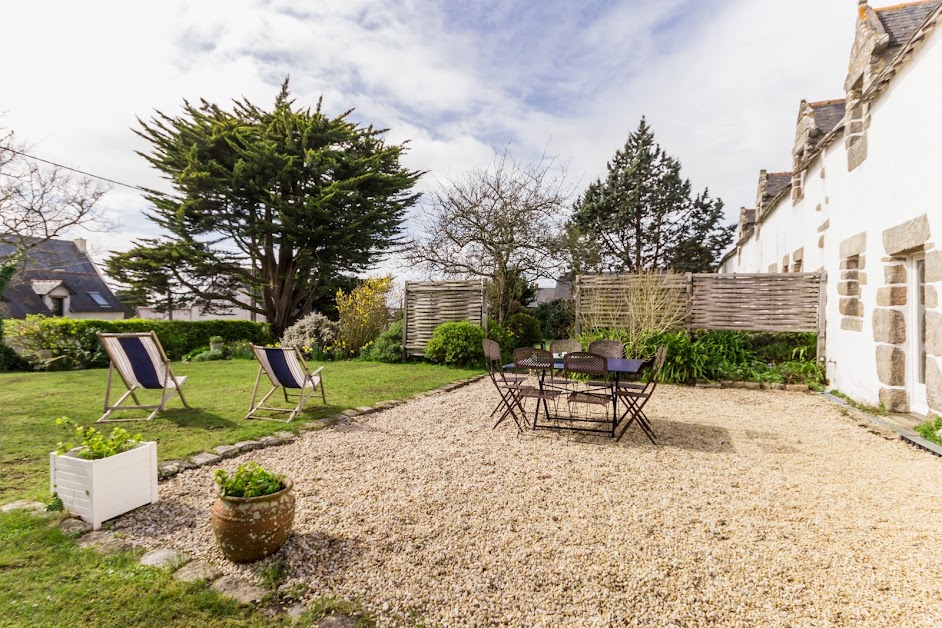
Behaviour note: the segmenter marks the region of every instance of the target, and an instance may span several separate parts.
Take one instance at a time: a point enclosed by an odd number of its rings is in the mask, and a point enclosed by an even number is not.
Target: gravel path
[[[384,625],[414,624],[417,617],[436,625],[723,626],[942,626],[942,460],[866,430],[819,396],[797,393],[661,387],[648,407],[662,446],[655,449],[634,429],[617,445],[607,439],[543,433],[520,435],[506,423],[493,432],[488,415],[497,396],[487,381],[301,436],[290,445],[253,452],[224,463],[226,469],[250,459],[294,477],[298,498],[295,532],[278,556],[287,561],[287,585],[306,583],[310,597],[332,595],[360,601]],[[161,502],[123,517],[115,526],[148,547],[173,546],[210,561],[227,573],[256,574],[261,567],[228,564],[214,545],[208,514],[214,498],[211,468],[182,473],[160,487]]]

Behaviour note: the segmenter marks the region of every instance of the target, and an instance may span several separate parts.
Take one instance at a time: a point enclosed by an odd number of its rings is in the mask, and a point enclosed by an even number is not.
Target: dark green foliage
[[[747,347],[754,352],[757,360],[762,362],[771,363],[785,362],[791,360],[805,361],[814,359],[817,351],[817,335],[813,333],[781,333],[757,332],[746,335]]]
[[[249,462],[240,465],[232,475],[222,469],[216,469],[214,480],[219,487],[220,494],[227,497],[251,498],[273,494],[286,488],[284,475],[271,472],[254,462]]]
[[[4,343],[4,320],[0,311],[0,372],[23,370],[28,367],[27,363],[11,348]],[[21,260],[21,253],[17,252],[8,258],[0,261],[0,295],[2,295],[11,280],[15,274]]]
[[[397,363],[402,361],[402,344],[403,322],[400,320],[395,322],[392,326],[380,335],[365,351],[363,357],[368,360],[386,363]]]
[[[245,341],[262,345],[272,343],[269,325],[240,320],[170,321],[135,319],[113,320],[78,319],[36,316],[30,316],[23,320],[7,320],[7,332],[11,337],[15,336],[18,344],[24,346],[30,355],[40,350],[50,351],[56,363],[69,368],[107,367],[108,360],[95,333],[136,333],[154,331],[169,358],[178,360],[188,353],[200,348],[208,347],[211,337],[220,335],[226,342]],[[30,361],[38,368],[43,368],[43,361],[34,358]]]
[[[192,356],[191,360],[195,362],[203,362],[223,360],[227,359],[226,355],[221,349],[214,350],[210,349],[199,352]]]
[[[169,116],[159,111],[136,132],[152,147],[145,157],[173,187],[172,194],[154,193],[146,196],[155,208],[150,218],[168,232],[176,250],[185,255],[187,286],[206,298],[238,303],[239,292],[256,291],[259,306],[247,305],[266,317],[277,335],[335,293],[338,282],[375,264],[379,256],[399,242],[405,213],[419,198],[412,190],[422,173],[400,165],[406,146],[385,143],[382,130],[349,121],[350,111],[333,118],[322,113],[320,101],[315,109],[295,107],[285,80],[271,110],[265,110],[244,99],[234,102],[231,112],[204,100],[197,106],[185,102],[181,116]]]
[[[643,117],[637,130],[630,134],[624,148],[618,151],[608,165],[607,178],[594,181],[575,204],[569,246],[578,248],[580,253],[596,250],[601,270],[629,272],[657,269],[669,269],[679,272],[704,272],[714,270],[722,252],[732,240],[733,227],[723,225],[723,202],[718,199],[711,199],[707,190],[693,197],[690,182],[681,177],[681,163],[658,146],[650,128]],[[567,256],[577,260],[586,256],[574,254]]]
[[[825,380],[824,368],[816,361],[814,351],[808,352],[808,348],[816,346],[815,334],[771,334],[747,332],[714,331],[700,332],[690,335],[683,331],[653,335],[643,345],[642,354],[633,357],[650,360],[660,345],[667,345],[667,358],[659,381],[670,383],[691,383],[697,380],[725,380],[770,383],[821,385]],[[581,334],[580,340],[585,346],[597,339],[610,339],[626,342],[618,331],[603,330]],[[763,359],[774,354],[781,359],[767,360]]]
[[[512,335],[515,340],[515,348],[524,347],[531,347],[543,340],[543,336],[539,321],[533,316],[522,312],[513,315],[508,318],[506,322],[506,329]]]
[[[188,307],[197,301],[195,294],[178,277],[185,267],[185,249],[170,242],[161,242],[153,239],[135,243],[135,247],[128,251],[114,254],[105,262],[105,272],[113,279],[127,286],[122,304],[128,303],[137,307],[143,304],[152,305],[157,312],[166,312],[172,320],[173,310]]]
[[[569,337],[574,322],[572,301],[561,299],[543,303],[528,311],[540,322],[543,339],[564,339]]]
[[[439,326],[434,330],[433,335],[426,347],[425,357],[434,363],[461,366],[479,366],[483,364],[483,347],[484,331],[480,326],[467,322],[449,322]]]
[[[501,349],[502,361],[508,364],[512,359],[513,350],[517,347],[515,336],[505,327],[493,320],[489,318],[486,337],[497,342]]]

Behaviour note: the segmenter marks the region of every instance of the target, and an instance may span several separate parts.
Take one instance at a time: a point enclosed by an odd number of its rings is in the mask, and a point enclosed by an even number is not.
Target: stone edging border
[[[793,392],[810,392],[810,387],[805,384],[764,383],[745,381],[715,381],[697,380],[694,387],[699,388],[708,388],[719,389],[719,388],[760,390],[773,390]]]
[[[185,460],[167,460],[158,465],[158,478],[161,483],[183,471],[217,464],[223,460],[251,451],[288,444],[298,438],[295,433],[288,431],[281,431],[252,441],[241,441],[231,445],[220,445],[213,447],[211,452],[201,452],[190,456]],[[453,391],[483,379],[485,374],[449,383],[439,388],[426,391],[408,399],[380,401],[372,406],[363,406],[299,425],[299,432],[311,431],[334,425],[341,421],[377,412],[404,404],[410,401]]]
[[[937,456],[942,457],[942,447],[923,438],[915,432],[898,426],[882,420],[876,416],[860,410],[854,407],[845,401],[829,393],[826,392],[821,395],[826,399],[847,410],[850,414],[856,418],[865,420],[884,430],[890,431],[898,435],[899,439],[911,446],[917,447]]]

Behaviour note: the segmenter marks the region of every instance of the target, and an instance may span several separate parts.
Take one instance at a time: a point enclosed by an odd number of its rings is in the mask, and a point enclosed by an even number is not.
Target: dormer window
[[[53,316],[59,317],[63,317],[65,314],[65,297],[50,297],[50,310]]]

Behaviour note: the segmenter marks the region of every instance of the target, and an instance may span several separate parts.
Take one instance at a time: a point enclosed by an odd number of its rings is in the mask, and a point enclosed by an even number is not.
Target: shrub
[[[71,368],[104,367],[108,365],[108,359],[95,333],[137,333],[154,331],[169,358],[176,360],[201,347],[208,347],[211,336],[221,336],[226,342],[243,341],[264,345],[272,342],[269,325],[241,320],[171,321],[136,319],[113,320],[75,319],[29,315],[25,320],[5,320],[7,334],[10,344],[23,348],[25,356],[35,368],[47,368],[51,365],[60,365]]]
[[[507,331],[515,338],[516,342],[515,348],[524,347],[530,347],[541,341],[543,337],[539,321],[533,316],[522,312],[513,315],[508,318],[506,324]]]
[[[285,347],[298,347],[302,352],[319,356],[327,352],[338,340],[340,329],[339,323],[330,320],[321,313],[314,312],[304,317],[284,331],[280,344]]]
[[[223,351],[218,349],[214,350],[210,349],[196,354],[191,359],[195,362],[203,362],[223,360],[227,359],[227,354]]]
[[[284,476],[267,470],[254,462],[249,462],[240,465],[232,475],[222,469],[216,470],[214,480],[219,487],[221,495],[229,497],[251,498],[273,494],[285,488]]]
[[[543,339],[564,339],[570,336],[574,320],[572,301],[560,299],[541,304],[529,311],[539,322]]]
[[[347,357],[359,355],[362,349],[375,340],[386,327],[389,317],[387,298],[393,286],[391,276],[376,278],[370,278],[363,281],[348,294],[341,289],[336,292],[336,304],[338,309],[340,330],[337,344]]]
[[[403,322],[399,320],[377,338],[364,352],[363,357],[368,360],[386,363],[398,363],[402,361],[402,342]]]
[[[511,362],[513,352],[516,347],[516,338],[512,332],[495,321],[489,319],[486,335],[487,338],[496,341],[500,347],[503,362]]]
[[[467,322],[449,322],[441,325],[436,328],[426,348],[425,357],[436,363],[462,366],[480,366],[483,362],[483,347],[484,331],[480,326]]]

